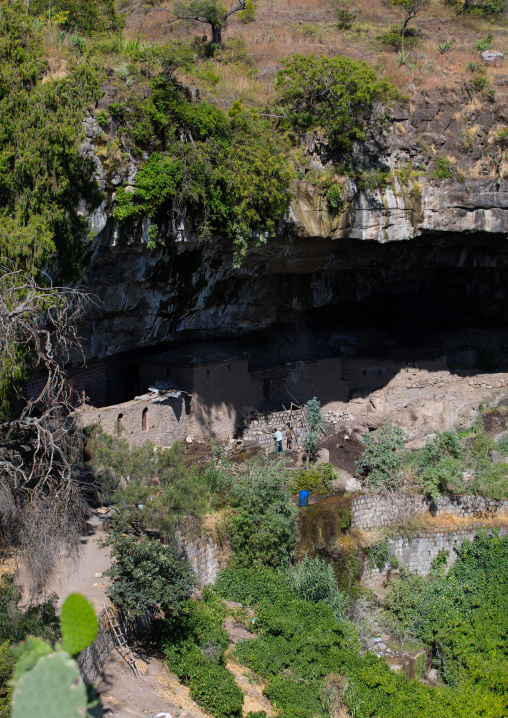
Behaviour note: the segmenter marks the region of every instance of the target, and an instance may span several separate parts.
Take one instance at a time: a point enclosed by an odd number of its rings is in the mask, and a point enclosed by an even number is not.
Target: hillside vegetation
[[[291,202],[293,182],[304,175],[319,186],[331,211],[340,210],[345,201],[342,176],[349,175],[359,188],[387,184],[390,175],[363,161],[354,146],[368,134],[390,128],[389,118],[372,112],[378,102],[387,107],[396,99],[413,105],[425,96],[438,103],[443,96],[469,97],[471,120],[462,139],[468,147],[473,144],[481,105],[502,107],[504,92],[503,67],[485,67],[478,53],[485,48],[505,49],[507,33],[500,3],[476,0],[452,6],[441,0],[342,4],[335,0],[250,3],[223,22],[221,46],[211,43],[213,21],[177,20],[192,3],[121,2],[116,9],[109,0],[86,3],[68,0],[31,2],[28,16],[23,3],[2,0],[0,11],[2,74],[0,156],[1,253],[23,268],[38,269],[56,254],[65,277],[78,274],[83,247],[94,235],[85,217],[102,203],[127,230],[137,217],[149,217],[148,248],[176,234],[191,209],[194,231],[202,238],[224,235],[232,241],[239,262],[249,243],[265,242],[279,231],[280,219]],[[325,139],[327,171],[313,177],[301,140],[304,132],[319,133]],[[505,129],[501,121],[488,136],[496,176],[503,176]],[[444,153],[436,159],[435,179],[453,176],[456,159]],[[83,118],[87,112],[97,122],[92,130],[93,148],[83,151]],[[218,4],[207,0],[195,6],[217,8]]]

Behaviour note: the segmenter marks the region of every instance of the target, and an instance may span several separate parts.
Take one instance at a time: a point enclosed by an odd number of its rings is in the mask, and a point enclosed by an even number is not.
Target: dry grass
[[[273,79],[282,59],[295,53],[325,55],[343,54],[354,59],[364,59],[377,65],[378,71],[388,77],[406,93],[411,84],[429,93],[437,91],[459,89],[462,83],[472,76],[467,67],[470,62],[482,62],[473,44],[491,33],[494,37],[494,47],[504,50],[507,44],[506,29],[479,18],[457,17],[454,11],[440,0],[432,0],[428,7],[411,24],[422,32],[421,40],[411,53],[413,67],[401,66],[398,54],[382,48],[376,38],[400,21],[400,11],[387,0],[365,0],[347,2],[348,7],[358,15],[351,30],[341,31],[336,28],[334,10],[339,0],[256,0],[257,13],[255,22],[244,25],[236,15],[232,16],[224,36],[225,40],[232,36],[243,38],[259,77],[240,69],[217,68],[220,79],[215,88],[208,88],[208,93],[223,102],[238,99],[257,105],[264,105],[274,100]],[[139,35],[146,40],[164,42],[171,40],[185,41],[207,32],[207,26],[199,23],[181,23],[167,24],[168,14],[152,8],[147,11],[140,0],[122,0],[122,10],[126,15],[126,36],[131,37]],[[487,68],[487,80],[494,85],[505,72],[505,68]],[[453,40],[453,48],[442,56],[438,50],[438,44]],[[172,4],[171,0],[163,4],[164,9],[171,10]]]

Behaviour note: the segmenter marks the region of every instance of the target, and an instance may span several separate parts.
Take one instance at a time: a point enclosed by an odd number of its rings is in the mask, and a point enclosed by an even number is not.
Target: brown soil
[[[108,579],[105,573],[110,567],[109,548],[102,548],[98,542],[106,537],[103,524],[108,520],[106,516],[93,512],[86,526],[86,531],[81,538],[81,546],[79,556],[75,559],[71,557],[64,557],[60,560],[50,583],[47,588],[47,593],[56,593],[59,598],[58,605],[61,606],[68,595],[75,592],[80,593],[90,600],[98,612],[105,603],[109,602],[106,595]],[[98,577],[94,574],[103,574]]]
[[[347,472],[352,475],[356,474],[357,468],[355,463],[361,456],[365,448],[363,444],[345,429],[341,429],[339,434],[328,437],[321,442],[321,447],[329,450],[330,462],[334,466]]]
[[[208,718],[207,714],[202,711],[190,698],[188,689],[182,686],[161,660],[152,656],[143,661],[135,650],[134,652],[138,666],[142,674],[141,678],[136,678],[131,670],[115,650],[110,656],[104,667],[103,676],[97,687],[100,693],[105,715],[109,718],[153,718],[160,713],[168,713],[173,718]]]

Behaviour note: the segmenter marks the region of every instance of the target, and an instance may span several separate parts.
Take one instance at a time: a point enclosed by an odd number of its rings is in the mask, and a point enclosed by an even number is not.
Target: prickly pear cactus
[[[22,675],[14,689],[12,703],[12,718],[26,718],[30,716],[41,718],[84,718],[87,713],[87,691],[76,663],[66,651],[58,651],[39,659],[34,667]]]
[[[98,626],[97,620],[93,606],[80,594],[75,593],[68,596],[63,605],[60,618],[61,624],[62,641],[65,649],[72,655],[76,655],[93,642],[97,636]]]

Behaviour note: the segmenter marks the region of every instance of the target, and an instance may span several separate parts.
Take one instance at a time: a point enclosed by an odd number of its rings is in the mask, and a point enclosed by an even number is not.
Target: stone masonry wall
[[[461,496],[441,497],[436,505],[425,496],[417,495],[399,495],[392,497],[385,497],[372,495],[360,496],[353,499],[352,506],[352,527],[364,530],[369,530],[402,522],[418,514],[429,511],[434,515],[451,515],[461,517],[472,517],[479,518],[508,513],[508,500],[496,501],[477,496]]]
[[[448,551],[447,564],[448,569],[455,561],[458,555],[454,549],[458,547],[466,540],[473,540],[480,530],[486,528],[479,524],[473,528],[469,527],[452,531],[431,531],[423,533],[419,536],[410,538],[404,537],[396,537],[388,540],[389,559],[385,567],[379,571],[377,566],[372,567],[366,560],[361,581],[364,586],[373,589],[380,588],[392,570],[390,566],[390,558],[395,557],[400,567],[406,567],[409,571],[423,576],[429,573],[432,562],[442,550]],[[504,535],[508,534],[508,528],[500,526],[498,535]],[[488,535],[492,535],[492,530],[487,530]]]
[[[267,412],[263,413],[259,412],[252,414],[250,419],[246,421],[242,434],[244,446],[259,446],[268,451],[275,449],[274,434],[274,429],[281,429],[284,435],[283,447],[286,448],[285,432],[286,424],[291,423],[293,434],[293,449],[302,445],[303,438],[307,430],[307,422],[304,410],[294,410],[292,411]]]
[[[197,581],[198,586],[202,587],[207,584],[212,584],[216,581],[219,571],[223,568],[220,549],[211,536],[204,532],[196,534],[192,531],[187,532],[185,535],[177,531],[176,537],[179,552],[191,565]]]
[[[100,361],[91,362],[67,377],[67,385],[73,396],[73,402],[75,406],[82,397],[83,391],[93,405],[98,407],[102,406],[106,403],[107,381],[107,370],[105,361],[99,360]],[[44,373],[38,373],[28,379],[24,393],[27,399],[33,400],[39,397],[47,381],[47,375]]]
[[[276,409],[281,406],[288,407],[293,400],[302,405],[315,396],[320,400],[321,404],[325,406],[329,403],[343,402],[348,400],[348,391],[346,383],[342,379],[342,361],[340,357],[333,358],[299,361],[294,361],[261,369],[250,373],[250,377],[262,384],[267,383],[269,396],[265,396],[263,405],[267,410]]]
[[[86,426],[100,422],[103,429],[106,433],[113,435],[119,434],[134,446],[141,446],[148,440],[157,446],[170,446],[177,440],[184,441],[190,430],[186,401],[183,395],[177,398],[169,397],[163,401],[154,402],[150,399],[137,399],[108,407],[96,408],[87,405],[76,410],[75,417],[79,426]]]
[[[87,683],[91,685],[96,683],[109,656],[115,648],[115,644],[113,638],[106,615],[104,607],[98,614],[98,633],[96,641],[78,655],[77,661],[84,679]],[[152,615],[147,612],[130,624],[123,621],[118,614],[117,619],[128,641],[132,635],[145,630],[150,624],[152,620]]]

